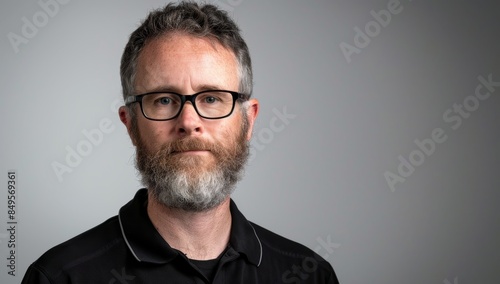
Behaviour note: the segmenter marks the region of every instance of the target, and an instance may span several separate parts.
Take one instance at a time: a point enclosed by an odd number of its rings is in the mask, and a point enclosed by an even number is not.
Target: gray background
[[[234,198],[247,218],[318,251],[332,263],[342,283],[500,283],[499,266],[500,261],[499,158],[500,86],[478,105],[456,129],[442,117],[455,104],[472,103],[479,75],[500,82],[499,52],[500,6],[497,1],[400,1],[399,14],[392,14],[390,22],[378,31],[373,29],[369,44],[347,59],[340,47],[341,43],[353,45],[357,27],[363,30],[375,19],[369,12],[387,9],[388,0],[364,1],[297,1],[212,0],[228,10],[239,24],[250,47],[255,73],[255,95],[262,104],[256,128],[252,160]],[[16,52],[8,37],[10,32],[22,36],[23,16],[31,22],[43,10],[37,1],[3,1],[0,8],[1,34],[0,104],[1,132],[0,165],[0,283],[19,283],[28,265],[49,248],[113,216],[140,186],[133,164],[134,150],[115,110],[120,105],[119,60],[128,36],[151,9],[160,7],[164,1],[73,1],[59,5],[58,11]],[[384,176],[387,171],[398,173],[399,155],[408,160],[412,151],[419,150],[414,141],[430,138],[434,128],[441,128],[447,137],[406,179],[391,190]],[[16,169],[18,185],[17,277],[7,276],[7,171]],[[111,129],[81,162],[59,181],[52,167],[53,162],[66,163],[67,147],[74,149],[86,139],[82,131],[97,128],[103,119],[111,121]],[[285,109],[292,117],[285,122],[277,115]]]

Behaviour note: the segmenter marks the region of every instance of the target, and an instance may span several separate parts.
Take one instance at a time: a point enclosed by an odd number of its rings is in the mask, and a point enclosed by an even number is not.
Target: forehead
[[[238,84],[238,74],[237,61],[233,52],[223,46],[215,40],[208,38],[201,38],[183,34],[176,33],[159,37],[151,40],[146,43],[138,58],[135,81],[136,89],[139,93],[150,91],[167,87],[172,90],[181,92],[188,90],[200,91],[209,86],[213,86],[222,89],[228,89],[237,90]]]

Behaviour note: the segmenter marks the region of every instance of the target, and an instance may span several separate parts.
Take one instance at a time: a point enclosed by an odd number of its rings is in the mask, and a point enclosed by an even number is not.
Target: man
[[[132,34],[122,57],[121,75],[125,104],[119,111],[120,118],[128,130],[132,142],[136,147],[136,165],[146,188],[139,190],[133,200],[121,208],[119,214],[98,226],[50,250],[30,266],[22,283],[262,283],[339,283],[330,264],[306,247],[279,236],[246,220],[230,198],[248,157],[248,144],[259,108],[258,100],[252,98],[252,71],[248,49],[235,23],[222,11],[211,5],[200,5],[190,2],[167,5],[164,9],[153,11],[137,30]]]

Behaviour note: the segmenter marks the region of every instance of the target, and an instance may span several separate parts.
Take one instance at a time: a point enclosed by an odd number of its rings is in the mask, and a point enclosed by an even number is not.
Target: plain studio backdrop
[[[500,97],[500,4],[496,1],[442,1],[380,0],[373,1],[211,0],[232,15],[241,28],[251,51],[255,77],[254,96],[260,100],[261,108],[252,143],[252,158],[233,197],[248,219],[315,250],[333,265],[342,283],[483,283],[500,283],[499,145]],[[19,283],[28,265],[48,249],[102,222],[117,213],[141,186],[134,165],[134,150],[124,127],[118,119],[117,109],[122,103],[119,76],[119,61],[128,37],[150,10],[164,5],[165,1],[126,1],[33,0],[29,1],[3,1],[1,5],[0,147],[0,283]],[[285,277],[275,282],[293,283],[314,269],[314,262],[305,262],[296,274],[283,272]],[[15,207],[8,208],[10,171],[15,171]]]

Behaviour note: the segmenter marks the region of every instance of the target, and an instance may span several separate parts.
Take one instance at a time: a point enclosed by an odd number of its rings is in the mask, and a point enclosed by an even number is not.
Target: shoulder
[[[34,262],[30,268],[42,271],[47,275],[56,276],[62,274],[75,267],[91,262],[95,262],[95,260],[104,257],[109,257],[111,252],[124,244],[118,219],[118,217],[114,216],[101,224],[79,235],[52,248],[42,255],[39,259]]]

